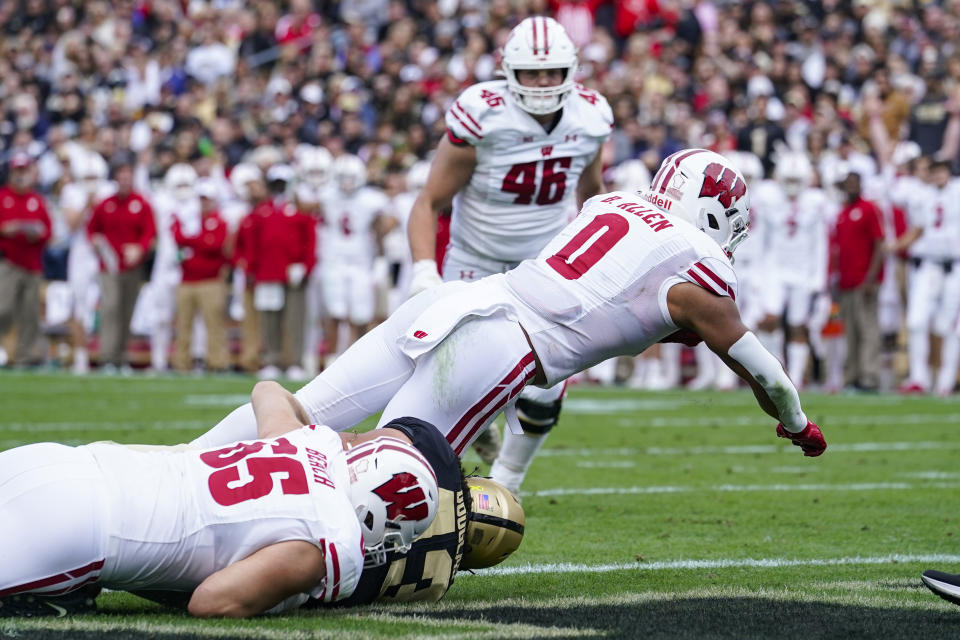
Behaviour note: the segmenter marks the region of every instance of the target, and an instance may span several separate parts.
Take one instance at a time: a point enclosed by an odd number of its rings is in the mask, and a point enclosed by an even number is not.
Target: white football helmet
[[[250,193],[247,185],[253,181],[258,181],[263,179],[262,173],[258,166],[252,163],[245,162],[236,165],[230,173],[229,180],[235,192],[240,199],[247,201],[250,199]]]
[[[507,81],[509,91],[520,107],[529,113],[537,115],[552,113],[562,108],[572,93],[574,86],[574,77],[578,66],[577,49],[563,27],[555,19],[539,16],[524,19],[510,33],[502,49],[502,69]],[[564,78],[560,85],[548,87],[530,87],[519,84],[516,71],[524,69],[564,69]]]
[[[645,164],[640,160],[626,160],[612,169],[612,179],[615,190],[622,191],[640,191],[648,189],[650,185],[651,175]]]
[[[333,157],[327,149],[319,146],[315,147],[311,146],[300,151],[297,155],[296,166],[298,179],[316,189],[322,189],[330,179],[331,168],[333,163]]]
[[[749,224],[749,195],[745,179],[727,158],[717,153],[703,149],[685,149],[667,157],[654,177],[649,190],[642,194],[645,198],[666,213],[680,217],[703,231],[721,247],[728,257],[732,257],[734,250],[747,236]]]
[[[73,161],[71,161],[71,172],[82,185],[89,194],[95,194],[98,190],[103,182],[108,179],[109,169],[105,160],[99,153],[91,151],[76,155],[77,161],[75,167]]]
[[[350,193],[355,191],[366,184],[367,178],[367,173],[365,164],[357,155],[347,154],[336,158],[333,164],[333,174],[339,187],[343,192]]]
[[[429,527],[437,513],[439,492],[435,473],[425,458],[416,448],[396,438],[382,436],[349,449],[346,453],[350,483],[350,498],[361,526],[363,538],[365,568],[380,566],[387,562],[389,551],[406,553],[415,539]]]
[[[419,161],[410,167],[407,173],[406,180],[407,190],[411,192],[415,192],[419,193],[425,187],[429,173],[431,164],[427,161]]]
[[[913,141],[906,140],[898,142],[891,155],[891,163],[897,167],[907,164],[922,155],[922,150],[918,144]]]
[[[191,165],[184,163],[178,163],[171,166],[166,173],[164,177],[164,185],[167,191],[178,201],[187,201],[194,197],[194,187],[198,177],[196,171]]]
[[[789,198],[796,198],[804,188],[809,187],[813,181],[813,168],[806,153],[794,151],[787,151],[777,155],[775,159],[774,177]]]

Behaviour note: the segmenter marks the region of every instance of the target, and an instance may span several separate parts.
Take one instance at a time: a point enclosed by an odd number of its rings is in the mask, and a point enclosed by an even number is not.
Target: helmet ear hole
[[[720,226],[716,218],[713,214],[707,214],[707,220],[708,224],[711,228],[715,230],[719,230]]]

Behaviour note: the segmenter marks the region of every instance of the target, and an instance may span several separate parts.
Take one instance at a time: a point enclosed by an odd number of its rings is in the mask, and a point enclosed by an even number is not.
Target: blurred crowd
[[[464,87],[497,77],[497,52],[513,25],[529,15],[554,15],[580,48],[579,82],[605,95],[613,108],[616,127],[603,155],[609,185],[643,188],[664,157],[684,147],[704,147],[736,157],[754,192],[754,236],[738,252],[746,289],[764,288],[756,276],[781,250],[763,229],[787,223],[771,203],[796,200],[785,180],[824,192],[820,209],[825,248],[807,283],[810,312],[801,320],[771,302],[744,313],[786,362],[793,343],[813,347],[792,372],[812,384],[888,389],[900,383],[924,392],[934,387],[930,366],[951,363],[960,286],[953,292],[952,245],[942,254],[915,242],[934,214],[912,194],[939,187],[934,174],[958,172],[960,126],[960,1],[868,1],[522,0],[184,1],[7,0],[0,3],[0,200],[0,324],[11,363],[31,365],[54,361],[83,372],[93,364],[121,370],[131,362],[131,335],[149,337],[143,360],[155,369],[241,369],[301,378],[311,374],[405,298],[405,219],[444,127],[444,112]],[[646,387],[676,386],[693,374],[693,386],[731,385],[722,365],[698,351],[688,375],[676,347],[667,347],[620,371],[611,365],[590,375]],[[933,301],[909,314],[908,281],[934,262],[942,277],[926,288]],[[893,357],[912,343],[909,371]],[[778,177],[776,165],[787,157],[798,170]]]

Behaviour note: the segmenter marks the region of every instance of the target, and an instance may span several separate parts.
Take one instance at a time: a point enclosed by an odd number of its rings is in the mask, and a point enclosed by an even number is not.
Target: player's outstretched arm
[[[757,338],[743,324],[736,306],[732,299],[715,295],[696,285],[689,283],[681,283],[670,288],[667,299],[671,316],[678,326],[696,332],[711,349],[733,370],[750,385],[762,409],[780,422],[777,428],[777,436],[788,438],[796,445],[802,448],[805,456],[818,456],[826,449],[826,443],[818,427],[808,420],[801,407],[798,393],[779,361],[762,346]]]
[[[249,556],[210,575],[195,589],[188,605],[188,611],[196,617],[223,617],[242,618],[260,614],[274,607],[293,595],[311,592],[323,579],[326,570],[323,551],[313,544],[305,541],[286,541],[264,547]]]
[[[413,204],[408,222],[408,234],[414,266],[413,277],[409,292],[414,295],[441,282],[435,260],[437,218],[440,212],[450,206],[455,195],[468,184],[477,162],[476,149],[468,144],[455,145],[445,136],[438,146],[425,186]]]
[[[251,395],[251,400],[257,424],[258,438],[271,438],[299,428],[308,424],[309,420],[302,407],[292,394],[276,382],[270,381],[261,381],[256,384]]]

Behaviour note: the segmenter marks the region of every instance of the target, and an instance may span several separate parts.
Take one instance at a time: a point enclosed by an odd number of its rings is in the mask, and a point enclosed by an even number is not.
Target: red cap
[[[22,151],[16,151],[11,157],[9,164],[12,169],[17,169],[26,167],[30,165],[32,161],[30,155]]]

